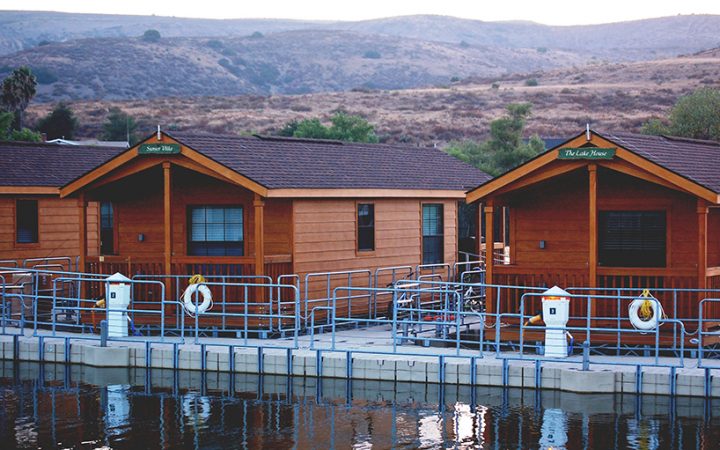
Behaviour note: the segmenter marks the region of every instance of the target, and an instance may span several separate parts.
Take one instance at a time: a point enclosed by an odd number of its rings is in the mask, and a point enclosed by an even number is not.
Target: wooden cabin
[[[0,266],[22,264],[22,260],[29,259],[59,257],[71,257],[73,266],[80,249],[78,200],[74,198],[59,198],[60,187],[118,154],[122,149],[92,146],[62,146],[54,144],[15,142],[0,142],[0,260],[4,261]],[[98,206],[92,202],[87,209],[87,239],[90,254],[94,255],[99,242],[97,222]],[[68,270],[67,262],[53,261]]]
[[[128,275],[183,275],[180,290],[188,283],[185,275],[268,276],[275,280],[281,274],[298,274],[303,282],[306,274],[367,269],[390,266],[455,263],[458,254],[457,207],[469,188],[489,179],[488,175],[436,149],[273,137],[249,137],[158,133],[68,182],[59,190],[60,198],[77,206],[75,217],[86,218],[74,228],[82,268],[91,273],[111,273],[118,271]],[[307,285],[310,298],[326,295],[326,277],[319,277]],[[89,211],[92,204],[98,204],[98,222],[94,225]],[[86,237],[95,226],[101,238],[96,243]],[[361,275],[356,275],[353,285],[368,286]],[[342,275],[334,285],[347,285],[347,275]]]
[[[496,178],[485,182],[467,193],[467,203],[482,202],[487,225],[494,226],[493,215],[502,206],[509,210],[509,261],[502,265],[487,257],[487,278],[495,284],[525,286],[594,287],[598,294],[614,293],[616,288],[633,288],[623,295],[636,295],[646,287],[661,300],[668,316],[682,318],[698,318],[698,300],[708,294],[683,292],[674,300],[673,294],[657,290],[677,288],[720,289],[720,182],[720,144],[681,138],[587,131]],[[592,303],[592,315],[598,317],[616,317],[619,311],[626,316],[627,304],[621,308],[615,303],[598,300]],[[517,312],[519,296],[501,295],[500,308],[502,312]],[[571,306],[571,314],[578,316],[585,314],[584,301]],[[498,303],[490,301],[487,308],[494,311]]]

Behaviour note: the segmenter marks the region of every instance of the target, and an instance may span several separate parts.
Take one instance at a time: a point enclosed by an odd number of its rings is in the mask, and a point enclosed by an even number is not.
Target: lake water
[[[396,383],[246,375],[131,369],[99,369],[77,366],[0,363],[0,448],[103,448],[126,449],[161,448],[220,449],[243,448],[297,449],[482,448],[652,449],[663,448],[714,449],[720,446],[720,401],[710,402],[700,399],[623,395],[581,395],[548,391],[434,385],[428,384]]]

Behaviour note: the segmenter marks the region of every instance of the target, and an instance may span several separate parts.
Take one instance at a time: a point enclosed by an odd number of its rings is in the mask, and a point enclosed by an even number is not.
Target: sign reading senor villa
[[[616,148],[611,148],[584,147],[586,148],[559,148],[558,159],[579,159],[602,160],[610,160],[615,156]]]
[[[180,144],[169,144],[159,143],[157,144],[141,144],[138,149],[138,154],[145,155],[156,155],[179,154],[180,152]]]

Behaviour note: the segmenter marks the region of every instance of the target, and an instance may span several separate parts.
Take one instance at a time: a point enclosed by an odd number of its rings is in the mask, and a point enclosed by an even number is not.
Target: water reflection
[[[421,384],[278,377],[162,371],[99,369],[75,366],[24,364],[4,363],[0,368],[0,448],[248,448],[298,449],[475,448],[601,448],[605,449],[716,448],[718,407],[701,399],[656,397],[639,397],[632,395],[579,395],[549,391],[509,390]]]

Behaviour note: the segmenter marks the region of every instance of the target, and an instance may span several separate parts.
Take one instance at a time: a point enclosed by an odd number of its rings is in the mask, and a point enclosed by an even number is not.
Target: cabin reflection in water
[[[583,395],[557,392],[477,387],[474,391],[468,387],[421,384],[280,377],[183,372],[131,370],[125,371],[94,369],[85,367],[20,363],[3,365],[0,380],[0,440],[13,446],[50,448],[94,445],[116,448],[275,448],[506,448],[708,448],[707,443],[717,439],[720,407],[695,398],[638,397],[633,395]]]

